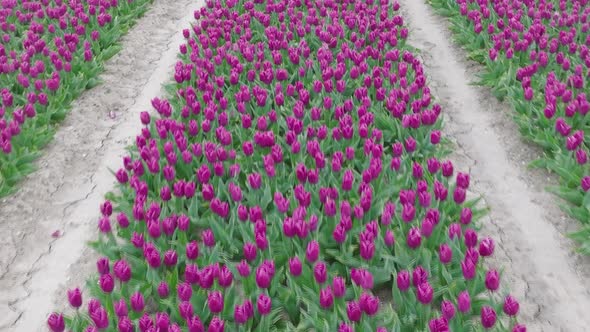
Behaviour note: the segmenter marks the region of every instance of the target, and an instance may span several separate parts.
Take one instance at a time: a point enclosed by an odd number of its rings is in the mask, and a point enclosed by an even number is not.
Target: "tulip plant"
[[[50,141],[55,130],[55,125],[64,118],[73,100],[83,91],[96,85],[104,62],[121,49],[116,42],[135,20],[145,12],[152,0],[102,0],[72,1],[54,0],[28,1],[4,0],[0,3],[0,197],[15,191],[15,184],[33,170],[32,162],[39,154],[39,150]]]
[[[103,257],[97,261],[98,274],[87,282],[92,298],[83,303],[79,288],[67,292],[74,315],[51,314],[47,322],[52,331],[183,331],[527,331],[516,319],[520,304],[500,284],[500,273],[485,260],[494,253],[494,240],[478,233],[477,220],[484,212],[468,194],[470,175],[456,171],[452,163],[443,157],[448,150],[441,138],[440,106],[434,103],[420,62],[405,41],[408,34],[397,2],[364,0],[323,1],[303,0],[210,0],[194,14],[197,23],[183,32],[185,39],[166,98],[152,99],[153,113],[143,112],[140,119],[144,126],[115,175],[120,186],[100,207],[99,240],[91,244]]]
[[[560,187],[550,189],[569,203],[563,206],[564,210],[584,223],[583,229],[572,236],[580,242],[582,252],[590,255],[590,169],[588,165],[588,151],[590,145],[585,137],[590,134],[587,115],[590,110],[587,81],[590,77],[590,5],[588,1],[551,0],[531,1],[515,0],[493,1],[441,0],[428,0],[439,13],[449,17],[456,40],[468,50],[471,58],[483,64],[485,71],[481,77],[480,84],[490,87],[496,96],[509,102],[516,112],[515,118],[523,135],[546,150],[546,155],[532,165],[547,168],[558,175],[561,180]]]

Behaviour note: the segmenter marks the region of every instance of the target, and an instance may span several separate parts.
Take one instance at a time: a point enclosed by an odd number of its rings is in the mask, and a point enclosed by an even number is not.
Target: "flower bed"
[[[145,12],[152,0],[143,0],[41,1],[29,1],[3,0],[0,4],[0,198],[14,191],[16,183],[33,170],[32,162],[39,154],[39,150],[52,139],[55,129],[55,125],[65,117],[72,102],[81,92],[96,85],[103,62],[114,55],[121,48],[116,43],[135,20]]]
[[[470,182],[469,175],[455,171],[440,143],[440,106],[433,103],[421,64],[405,43],[407,33],[397,3],[365,1],[210,1],[195,14],[198,24],[183,32],[188,41],[181,48],[168,98],[151,100],[157,118],[144,111],[140,119],[145,126],[116,174],[119,190],[101,205],[100,238],[93,245],[104,257],[97,262],[98,274],[87,282],[93,297],[83,305],[79,289],[68,291],[69,304],[78,309],[72,317],[54,313],[47,319],[50,330],[108,331],[223,331],[402,331],[527,330],[515,321],[520,304],[500,287],[500,274],[483,262],[494,253],[494,241],[477,233],[476,221],[484,212],[475,207],[477,201],[465,199]]]
[[[468,50],[471,58],[483,64],[485,69],[480,84],[490,87],[496,96],[509,102],[516,111],[516,120],[523,135],[545,149],[546,156],[534,162],[534,166],[545,167],[559,175],[561,182],[559,187],[550,189],[571,204],[564,205],[563,209],[584,223],[583,229],[572,236],[581,243],[580,251],[590,254],[590,228],[588,224],[590,217],[590,169],[588,165],[588,142],[586,138],[590,132],[587,113],[590,109],[590,102],[587,97],[590,60],[590,7],[588,1],[541,1],[537,2],[514,0],[497,2],[454,0],[429,0],[430,4],[441,14],[449,17],[456,40]]]

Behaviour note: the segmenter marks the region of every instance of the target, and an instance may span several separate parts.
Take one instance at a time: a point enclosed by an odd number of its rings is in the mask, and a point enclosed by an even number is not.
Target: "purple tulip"
[[[264,316],[270,313],[272,307],[272,303],[271,298],[264,294],[260,294],[257,301],[257,308],[260,314]]]
[[[318,259],[319,255],[319,251],[320,247],[318,242],[314,240],[313,239],[310,243],[309,241],[306,251],[306,259],[311,263],[313,263]]]
[[[409,288],[410,284],[410,275],[408,271],[403,270],[398,272],[397,279],[396,278],[397,285],[401,292],[405,291]]]
[[[492,255],[494,251],[495,245],[493,239],[492,239],[488,237],[481,240],[479,246],[479,254],[484,257],[487,257]]]
[[[472,229],[470,228],[468,228],[465,232],[464,236],[465,240],[465,245],[469,248],[475,247],[477,245],[478,239],[477,233]]]
[[[447,320],[451,320],[455,315],[455,307],[453,303],[447,300],[443,300],[441,303],[441,311],[443,315]]]
[[[168,284],[164,281],[162,281],[158,286],[157,291],[160,298],[167,298],[169,294],[169,288]]]
[[[131,276],[131,268],[129,264],[124,260],[117,260],[113,266],[113,270],[116,277],[118,279],[122,282],[126,282],[130,280]]]
[[[491,291],[495,291],[499,288],[500,278],[499,273],[495,270],[490,270],[486,272],[485,280],[485,284],[487,289]]]
[[[234,320],[235,320],[237,324],[245,324],[248,320],[248,315],[243,305],[236,305],[234,309]]]
[[[111,274],[107,273],[100,276],[98,283],[102,291],[106,293],[110,293],[113,291],[114,287],[114,280]]]
[[[215,246],[215,239],[213,231],[211,229],[207,229],[203,231],[201,235],[203,242],[207,247],[211,247]]]
[[[114,303],[114,307],[116,316],[119,317],[124,317],[128,315],[128,310],[127,305],[124,299],[120,299],[120,300]]]
[[[245,277],[249,276],[251,271],[249,266],[246,260],[242,260],[236,267],[240,276]]]
[[[350,301],[346,303],[346,307],[348,319],[353,322],[357,322],[361,320],[362,312],[359,303],[355,301]]]
[[[481,322],[484,328],[489,329],[490,329],[495,325],[496,321],[496,313],[493,308],[492,308],[488,306],[484,306],[481,310]]]
[[[192,295],[192,287],[189,283],[183,282],[184,283],[179,283],[177,286],[177,290],[178,298],[182,301],[189,301]]]
[[[105,329],[107,328],[109,324],[109,320],[107,312],[104,308],[101,307],[94,311],[94,312],[90,313],[90,317],[98,329]]]
[[[338,327],[338,332],[354,332],[354,331],[353,327],[350,326],[343,322],[342,321]]]
[[[98,259],[96,264],[98,272],[102,275],[110,272],[110,267],[108,258],[104,257],[103,257],[99,259]]]
[[[327,287],[320,290],[320,305],[325,309],[327,309],[331,307],[333,303],[333,295],[332,290],[330,286]]]
[[[200,318],[196,315],[193,316],[187,319],[187,322],[188,332],[204,332],[204,327],[202,322]]]
[[[53,313],[48,317],[47,322],[47,324],[49,328],[52,332],[63,332],[65,329],[65,325],[64,318],[62,314]]]
[[[135,328],[132,321],[127,317],[120,317],[118,322],[117,327],[119,332],[133,332]]]
[[[408,247],[412,248],[410,249],[415,249],[419,247],[421,243],[421,236],[420,231],[417,227],[412,227],[409,231],[406,239]]]
[[[186,253],[187,259],[192,260],[196,259],[199,255],[199,247],[197,242],[196,241],[192,241],[186,244]]]
[[[376,314],[379,308],[379,299],[366,293],[362,293],[359,299],[359,305],[362,311],[366,313],[368,316],[372,316]]]
[[[272,279],[272,277],[268,270],[266,266],[262,265],[257,268],[256,273],[256,284],[261,288],[265,288],[265,289],[269,287]]]
[[[207,330],[207,332],[224,332],[225,322],[217,316],[214,316],[211,321]],[[173,331],[168,331],[171,332]]]
[[[155,318],[155,326],[161,331],[166,331],[169,329],[170,323],[170,318],[167,313],[157,312]]]
[[[424,282],[417,286],[417,297],[420,302],[425,305],[430,303],[432,301],[433,295],[433,289],[431,285],[427,282]]]
[[[176,265],[176,264],[178,260],[178,254],[173,250],[168,250],[164,255],[164,264],[169,267]]]
[[[186,301],[179,303],[178,307],[180,315],[183,319],[188,320],[189,318],[193,316],[193,308],[191,303]]]
[[[251,262],[252,261],[256,258],[257,254],[257,248],[255,244],[248,242],[249,243],[245,243],[243,247],[244,256],[246,259],[247,260]]]
[[[469,312],[471,308],[471,301],[469,293],[466,291],[462,291],[458,296],[458,308],[460,312],[465,313]]]
[[[130,300],[132,310],[138,313],[142,312],[145,306],[144,298],[142,294],[139,292],[135,292],[135,293],[131,295]]]
[[[314,277],[316,281],[318,284],[322,284],[326,282],[327,278],[327,270],[326,266],[324,262],[318,262],[314,267]]]
[[[385,234],[384,239],[385,244],[389,247],[393,246],[395,242],[394,234],[392,231],[388,229]]]
[[[70,304],[73,308],[77,308],[81,307],[82,303],[82,297],[81,292],[79,288],[75,288],[75,289],[68,290],[67,293],[68,300]]]
[[[503,306],[503,312],[510,316],[516,316],[519,310],[519,304],[517,300],[513,297],[509,295],[505,298]]]
[[[512,332],[526,332],[527,330],[525,325],[519,324],[517,324],[513,327]]]
[[[452,250],[448,244],[444,243],[440,245],[439,250],[439,257],[440,261],[444,264],[448,264],[452,259],[453,254]]]
[[[207,302],[208,304],[209,310],[213,313],[219,313],[223,310],[224,302],[223,295],[218,291],[213,291],[208,294]]]

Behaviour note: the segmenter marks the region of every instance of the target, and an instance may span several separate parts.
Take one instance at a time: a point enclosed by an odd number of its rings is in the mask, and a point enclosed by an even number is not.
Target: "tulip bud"
[[[320,290],[320,305],[325,309],[327,309],[331,307],[333,303],[333,295],[332,290],[330,286]]]
[[[272,303],[271,298],[264,294],[260,294],[257,301],[257,308],[260,314],[264,316],[265,315],[269,314],[272,308]]]
[[[208,328],[207,332],[223,332],[224,330],[224,326],[225,322],[217,316],[214,316],[211,321]],[[168,332],[174,332],[172,331],[168,330],[170,331]],[[180,332],[180,328],[179,331]]]
[[[99,285],[103,292],[107,293],[111,293],[113,291],[114,287],[114,280],[110,273],[108,273],[100,276],[99,281]]]
[[[67,293],[68,301],[73,308],[79,308],[82,304],[82,299],[81,292],[79,288],[74,288],[76,289],[68,290]]]
[[[519,304],[517,300],[513,297],[509,295],[505,298],[505,300],[503,306],[503,310],[507,315],[512,316],[516,316],[519,310]]]
[[[362,312],[359,303],[355,301],[350,301],[346,303],[346,305],[347,315],[350,321],[355,322],[356,322],[360,321],[362,314]]]
[[[499,273],[495,270],[490,270],[486,273],[485,282],[486,288],[491,291],[495,291],[499,288],[500,278]]]
[[[118,331],[121,332],[133,332],[134,330],[134,326],[132,321],[127,317],[121,317],[118,322],[117,325]]]
[[[117,317],[124,317],[128,315],[128,312],[127,305],[124,299],[120,299],[120,300],[114,303],[114,307],[115,313]]]
[[[455,308],[454,304],[450,301],[446,300],[443,300],[441,303],[441,311],[443,315],[447,320],[451,320],[455,315]]]
[[[495,247],[493,239],[492,239],[488,237],[481,240],[479,247],[479,254],[484,257],[487,257],[492,255]]]
[[[218,291],[213,291],[208,294],[208,304],[209,310],[213,313],[219,313],[223,310],[224,302],[223,295]]]
[[[169,288],[168,284],[164,281],[162,281],[159,285],[157,289],[159,297],[162,298],[167,298],[169,294]]]
[[[408,271],[403,270],[398,273],[397,278],[397,285],[400,291],[405,291],[409,288],[410,284],[410,275]]]
[[[309,242],[306,250],[306,259],[311,263],[313,263],[318,259],[319,255],[319,244],[317,241],[313,240]]]
[[[130,280],[131,276],[131,268],[129,264],[124,260],[120,260],[116,262],[115,263],[113,267],[113,268],[115,276],[122,282],[126,282]]]
[[[489,329],[493,327],[495,325],[496,321],[496,313],[493,308],[492,308],[488,306],[484,306],[481,310],[481,322],[484,328]]]
[[[470,311],[471,307],[471,302],[469,294],[467,291],[462,291],[458,296],[458,308],[462,313],[466,313]]]
[[[250,272],[250,267],[247,262],[246,260],[242,260],[236,267],[240,276],[245,277],[249,276],[251,271]]]
[[[142,294],[139,292],[135,292],[137,293],[132,294],[130,298],[131,306],[132,310],[139,313],[142,312],[145,306],[144,298]]]
[[[417,297],[420,302],[425,305],[429,304],[432,300],[433,296],[433,289],[431,285],[427,282],[424,282],[418,286],[417,289]]]
[[[362,311],[366,313],[367,315],[372,316],[376,314],[378,310],[379,306],[379,300],[376,296],[372,296],[367,293],[362,293],[359,299],[359,305]]]
[[[178,298],[182,301],[190,301],[190,299],[192,295],[192,288],[190,284],[186,282],[184,282],[178,284],[177,289]]]
[[[47,322],[47,324],[51,331],[54,332],[63,332],[65,329],[65,325],[64,318],[62,314],[53,313],[48,317]]]
[[[439,250],[439,257],[440,261],[444,264],[451,262],[453,253],[451,248],[450,248],[448,244],[445,243],[440,245]]]

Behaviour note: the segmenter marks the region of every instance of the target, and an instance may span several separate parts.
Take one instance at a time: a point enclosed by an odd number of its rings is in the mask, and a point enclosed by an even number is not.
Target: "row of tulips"
[[[103,62],[114,55],[121,48],[115,43],[135,20],[145,12],[152,0],[110,0],[68,1],[58,0],[27,1],[5,0],[0,2],[0,198],[14,191],[17,182],[33,170],[32,162],[38,155],[40,149],[52,139],[56,123],[64,118],[72,101],[84,90],[97,84]]]
[[[550,189],[568,202],[563,207],[568,213],[584,223],[583,229],[572,236],[581,243],[581,251],[590,254],[590,170],[588,162],[588,150],[590,146],[586,138],[590,133],[587,114],[590,110],[587,81],[590,77],[590,3],[586,0],[549,0],[535,1],[513,0],[493,1],[449,0],[428,0],[439,13],[449,17],[456,38],[469,52],[470,57],[484,65],[485,71],[481,77],[480,83],[491,88],[496,96],[509,102],[516,111],[516,120],[524,136],[544,148],[546,152],[544,157],[534,162],[534,166],[547,168],[561,177],[560,187]]]
[[[520,304],[500,284],[500,273],[485,261],[495,250],[494,240],[478,233],[477,219],[484,213],[467,197],[470,175],[456,171],[450,161],[444,159],[440,128],[440,106],[433,103],[422,65],[405,42],[408,32],[396,2],[364,0],[323,1],[303,0],[210,0],[194,14],[197,23],[183,32],[186,40],[174,72],[175,83],[168,86],[169,98],[152,100],[153,111],[140,114],[144,127],[115,175],[120,186],[100,207],[99,240],[91,245],[104,256],[97,261],[98,274],[87,282],[92,298],[83,301],[79,288],[67,293],[74,314],[52,313],[47,322],[51,331],[182,331],[484,331],[527,331],[516,319]]]

